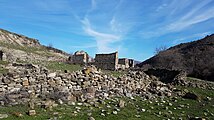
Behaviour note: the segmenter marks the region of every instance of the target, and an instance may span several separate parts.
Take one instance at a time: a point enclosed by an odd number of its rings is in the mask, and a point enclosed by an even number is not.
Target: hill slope
[[[2,50],[6,57],[5,59],[6,59],[9,61],[26,61],[30,62],[45,61],[60,61],[65,60],[68,58],[68,54],[64,52],[63,51],[52,47],[48,47],[40,44],[38,40],[14,33],[6,30],[0,29],[0,50],[1,52]]]
[[[212,81],[214,81],[214,34],[211,35],[206,37],[200,40],[192,42],[177,45],[159,53],[151,58],[137,65],[140,67],[145,69],[146,68],[161,68],[165,69],[182,70],[186,71],[189,76],[191,76],[195,77]]]

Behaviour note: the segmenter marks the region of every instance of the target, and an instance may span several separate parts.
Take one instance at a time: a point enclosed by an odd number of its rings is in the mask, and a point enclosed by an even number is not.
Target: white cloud
[[[171,33],[179,32],[191,26],[208,20],[214,18],[214,7],[210,7],[205,9],[202,9],[212,1],[210,0],[206,0],[208,1],[202,1],[202,2],[195,5],[196,6],[191,6],[192,8],[187,11],[182,11],[182,13],[177,13],[178,14],[174,16],[182,16],[177,18],[168,17],[171,19],[166,19],[162,24],[158,23],[157,29],[148,31],[149,30],[142,32],[142,36],[143,38],[147,38],[158,37],[166,34]],[[153,28],[151,27],[151,29],[155,29]],[[173,12],[176,13],[174,10]],[[188,7],[190,6],[185,6]],[[154,24],[153,26],[155,26]]]
[[[95,39],[97,44],[98,52],[98,53],[105,52],[112,52],[117,50],[117,48],[113,48],[109,46],[112,42],[113,43],[120,41],[122,39],[120,39],[121,37],[117,35],[104,33],[100,32],[97,31],[91,28],[91,26],[90,22],[86,17],[82,22],[84,26],[83,27],[84,30],[87,34]]]

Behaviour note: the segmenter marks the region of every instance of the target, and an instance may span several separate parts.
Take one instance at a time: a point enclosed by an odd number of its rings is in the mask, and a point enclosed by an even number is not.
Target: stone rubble
[[[55,104],[47,101],[44,103],[45,100],[53,100],[60,105],[64,103],[73,104],[72,102],[88,102],[102,100],[107,99],[111,97],[118,96],[126,96],[131,98],[134,96],[141,96],[149,99],[153,98],[157,96],[171,96],[172,89],[168,85],[163,83],[154,77],[152,78],[143,72],[137,71],[131,71],[127,74],[123,76],[116,78],[112,76],[103,73],[97,70],[95,66],[88,67],[83,70],[70,73],[51,72],[46,68],[31,64],[14,64],[9,67],[9,73],[6,74],[0,77],[0,102],[3,104],[9,104],[14,105],[28,102],[32,100],[32,93],[34,97],[33,99],[36,105],[43,105],[47,108]],[[120,106],[124,108],[124,103],[120,101]]]

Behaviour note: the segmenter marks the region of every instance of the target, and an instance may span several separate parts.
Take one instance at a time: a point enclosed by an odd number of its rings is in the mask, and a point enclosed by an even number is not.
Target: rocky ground
[[[213,83],[192,82],[195,80],[187,80],[183,74],[179,74],[173,79],[171,83],[164,83],[159,80],[159,78],[151,75],[150,76],[141,71],[130,71],[123,75],[118,77],[113,76],[97,70],[95,66],[90,66],[86,67],[82,70],[71,72],[67,71],[67,70],[55,72],[49,70],[45,67],[39,65],[18,63],[14,63],[3,66],[8,70],[8,72],[0,76],[0,103],[3,110],[8,111],[6,112],[0,110],[0,118],[4,118],[13,119],[14,117],[23,118],[23,116],[30,118],[32,115],[36,120],[35,116],[43,116],[42,119],[70,119],[69,117],[77,119],[81,119],[81,115],[85,119],[125,119],[124,115],[131,119],[131,118],[138,119],[150,119],[149,116],[153,116],[150,118],[159,118],[163,119],[167,118],[174,119],[188,119],[197,117],[206,118],[214,118],[213,114],[214,110],[211,110],[214,97],[212,91],[214,90]],[[188,109],[196,109],[192,106],[199,106],[205,110],[201,116],[201,112],[194,114],[188,113]],[[21,105],[23,106],[22,110],[13,109]],[[50,112],[53,117],[46,117]],[[183,113],[178,116],[178,110]],[[13,111],[9,113],[8,109]],[[126,114],[130,112],[130,116]],[[47,112],[45,114],[41,111]]]

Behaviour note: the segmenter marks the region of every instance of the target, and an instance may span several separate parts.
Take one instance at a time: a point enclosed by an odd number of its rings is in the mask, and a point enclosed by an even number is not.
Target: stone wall
[[[118,61],[119,65],[118,68],[122,69],[126,69],[129,68],[129,60],[126,58],[123,58],[119,59],[119,63]]]
[[[134,60],[133,59],[129,59],[129,67],[134,67]]]
[[[72,63],[77,64],[87,64],[89,59],[89,55],[84,51],[79,51],[75,52],[75,53],[72,57]]]
[[[117,70],[118,68],[118,52],[114,52],[116,53],[104,54],[96,54],[95,59],[95,65],[99,68],[107,70]]]

